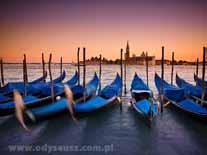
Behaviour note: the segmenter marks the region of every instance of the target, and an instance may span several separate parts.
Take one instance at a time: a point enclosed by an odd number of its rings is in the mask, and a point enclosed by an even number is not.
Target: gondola
[[[8,83],[4,86],[0,88],[0,92],[3,96],[3,94],[8,94],[12,92],[14,88],[15,89],[19,89],[17,88],[23,89],[24,87],[24,82],[10,82]],[[28,83],[31,84],[36,84],[40,82],[43,82],[47,77],[47,72],[45,72],[45,74],[41,77],[34,80]]]
[[[0,88],[0,104],[3,103],[10,101],[14,100],[13,99],[12,95],[13,93],[13,89],[18,88],[16,87],[20,87],[21,89],[22,94],[23,92],[22,88],[23,90],[24,89],[23,86],[24,88],[24,83],[22,82],[10,82],[4,86]],[[46,79],[47,75],[47,72],[45,72],[45,74],[41,77],[31,82],[30,81],[30,85],[34,85],[40,83],[44,83],[42,82]],[[32,88],[31,89],[32,91],[36,91]]]
[[[43,80],[38,82],[37,80],[30,82],[26,84],[26,90],[28,95],[30,95],[37,96],[40,92],[40,91],[44,89],[44,87],[48,87],[50,84],[50,82],[45,83],[44,81],[43,83]],[[17,90],[22,94],[24,94],[25,89],[25,85],[24,82],[11,82],[13,83],[9,83],[3,87],[2,88],[2,95],[7,96],[8,96],[12,97],[13,93],[14,88],[15,89]],[[53,83],[59,83],[63,81],[65,79],[66,73],[64,70],[63,72],[60,76],[53,80]],[[42,79],[44,78],[40,78],[38,79]]]
[[[0,94],[0,103],[3,103],[11,100],[11,98],[7,96]]]
[[[196,82],[196,86],[197,85],[201,87],[202,87],[202,79],[200,79],[195,73],[194,75],[194,81]],[[207,81],[205,81],[205,85],[207,86]]]
[[[131,86],[131,94],[132,98],[131,103],[134,110],[142,116],[142,117],[147,119],[150,123],[157,114],[157,110],[156,105],[153,99],[153,94],[151,90],[149,88],[139,76],[138,76],[136,72],[135,74],[132,81]]]
[[[90,113],[95,112],[110,106],[114,105],[118,102],[120,101],[119,98],[121,91],[121,78],[118,72],[115,78],[111,84],[106,86],[101,90],[99,94],[94,97],[93,97],[88,100],[84,102],[85,101],[79,102],[74,102],[72,103],[70,102],[68,103],[72,105],[73,112],[75,116],[84,116]]]
[[[25,104],[25,106],[29,108],[36,107],[40,106],[45,105],[52,101],[52,97],[49,95],[45,97],[39,98],[41,97],[38,97],[29,95],[24,97],[23,96],[23,100]],[[3,103],[0,104],[0,116],[4,116],[9,115],[14,113],[15,109],[15,101],[11,100],[13,101],[10,101]],[[64,84],[66,84],[71,87],[74,87],[77,82],[78,76],[76,71],[75,73],[70,80],[69,80]],[[54,95],[56,101],[56,97],[61,96],[59,97],[64,96],[64,88],[60,89],[59,87],[58,91],[55,91]],[[48,90],[49,92],[51,91],[49,90]]]
[[[184,112],[190,115],[200,119],[206,120],[207,118],[207,109],[203,107],[199,104],[195,102],[191,99],[185,97],[185,92],[183,88],[179,88],[173,85],[171,85],[164,80],[163,81],[163,96],[166,101],[175,107]],[[159,74],[155,74],[155,84],[157,89],[159,93],[160,94],[161,94],[162,80],[158,75]]]
[[[204,96],[204,100],[200,99],[202,98],[202,87],[198,85],[195,85],[195,86],[189,83],[183,79],[181,78],[176,74],[176,83],[178,86],[179,87],[184,89],[185,93],[186,96],[191,98],[195,100],[199,103],[200,103],[204,104],[202,105],[206,107],[207,105],[207,91],[206,91]]]
[[[63,94],[64,92],[64,84],[66,84],[70,86],[70,87],[74,87],[76,84],[78,80],[78,72],[76,71],[72,78],[69,80],[65,82],[64,83],[56,80],[55,82],[54,80],[54,84],[53,86],[54,90],[54,94]],[[33,92],[32,90],[27,93],[30,94],[31,94],[32,91],[32,95],[34,95],[40,97],[45,97],[50,95],[51,85],[49,81],[48,83],[39,85],[34,85],[30,88],[32,89],[33,87]]]
[[[49,104],[34,108],[26,108],[24,111],[25,121],[32,123],[36,122],[58,114],[63,114],[61,113],[67,112],[68,108],[68,102],[66,97],[62,97],[62,98],[54,102],[49,103]],[[86,84],[85,89],[80,85],[73,87],[72,91],[74,91],[73,94],[75,96],[77,92],[78,93],[82,92],[83,95],[81,97],[80,96],[77,98],[75,97],[74,100],[77,101],[81,99],[83,100],[83,98],[82,97],[84,96],[85,101],[86,101],[96,93],[98,86],[99,80],[97,74],[95,73],[92,79]],[[84,90],[86,91],[81,91]]]
[[[189,83],[183,79],[181,78],[176,74],[176,82],[177,86],[184,89],[186,95],[191,96],[201,97],[202,93],[202,89],[201,87],[197,85],[198,86],[195,86]]]

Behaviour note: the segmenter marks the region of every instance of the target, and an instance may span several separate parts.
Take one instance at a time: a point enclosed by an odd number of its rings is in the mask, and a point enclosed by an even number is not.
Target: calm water
[[[121,113],[119,107],[112,107],[90,116],[79,119],[76,123],[71,119],[69,114],[62,116],[33,125],[30,132],[25,132],[13,116],[0,118],[0,151],[4,153],[11,153],[8,149],[8,145],[19,145],[21,144],[37,146],[50,145],[76,145],[80,146],[89,145],[112,145],[114,149],[106,154],[132,154],[154,154],[158,155],[163,154],[177,154],[181,155],[188,154],[206,154],[207,138],[207,127],[206,123],[195,120],[187,116],[172,109],[165,108],[164,113],[156,118],[151,128],[149,128],[141,118],[125,104],[130,100],[130,93],[128,93],[124,99],[123,109]],[[5,82],[22,80],[22,65],[5,65]],[[116,72],[119,72],[120,67],[116,65],[104,65],[102,73],[102,86],[110,83],[114,79]],[[175,66],[175,72],[180,73],[178,74],[193,84],[193,74],[196,66]],[[129,66],[127,73],[127,90],[129,91],[132,78],[136,71],[145,81],[145,67],[141,66]],[[42,74],[41,65],[28,65],[28,72],[29,80],[33,80]],[[149,84],[155,95],[157,94],[154,83],[154,72],[160,73],[160,66],[154,66],[149,68]],[[64,64],[64,69],[66,69],[67,75],[66,79],[70,78],[76,68],[76,67]],[[90,79],[95,71],[98,71],[98,66],[87,66],[87,79]],[[97,152],[61,152],[66,154],[104,154],[104,152]],[[170,82],[170,66],[165,66],[165,79]],[[53,76],[54,78],[59,75],[59,65],[54,65]],[[16,154],[33,154],[36,152],[16,152]],[[53,152],[53,154],[60,153],[60,152]],[[38,152],[44,154],[47,152]]]

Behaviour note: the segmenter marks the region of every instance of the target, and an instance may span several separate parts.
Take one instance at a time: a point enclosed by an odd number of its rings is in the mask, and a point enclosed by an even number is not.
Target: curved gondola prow
[[[92,96],[96,95],[98,86],[99,84],[99,79],[96,72],[95,71],[93,78],[94,79],[92,79],[86,84],[84,92],[86,96]]]
[[[117,71],[116,77],[112,83],[110,84],[112,85],[116,85],[118,89],[118,93],[114,96],[113,97],[112,99],[111,97],[111,101],[109,98],[109,103],[113,101],[113,100],[117,100],[120,105],[122,101],[121,96],[122,98],[121,89],[123,86],[122,87],[121,77]]]
[[[71,79],[64,83],[66,84],[70,86],[70,87],[75,85],[78,81],[78,72],[76,70],[75,73],[71,78]]]
[[[37,79],[30,82],[30,84],[33,84],[44,81],[47,77],[47,71],[45,71],[43,76]]]
[[[196,85],[202,87],[202,83],[203,83],[202,79],[200,78],[195,74],[194,75],[194,79],[196,83]],[[205,85],[207,85],[207,81],[204,81]]]
[[[66,75],[66,71],[64,69],[63,72],[60,76],[53,80],[54,83],[60,83],[65,79]]]
[[[176,85],[177,83],[178,87],[182,87],[182,80],[178,75],[176,72]]]
[[[112,86],[115,85],[118,89],[118,91],[117,98],[118,96],[121,101],[120,97],[123,96],[121,94],[121,90],[122,86],[121,77],[117,71],[116,77],[110,85]]]
[[[194,72],[194,81],[197,82],[198,78],[198,77]]]

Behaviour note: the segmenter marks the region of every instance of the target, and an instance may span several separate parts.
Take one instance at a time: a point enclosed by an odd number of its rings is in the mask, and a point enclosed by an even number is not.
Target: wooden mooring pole
[[[86,95],[85,93],[86,79],[86,61],[85,63],[86,55],[86,50],[84,46],[83,51],[83,81],[84,95],[83,93],[84,97],[84,101],[85,103],[85,99]]]
[[[203,60],[202,75],[202,94],[201,101],[202,99],[201,104],[202,106],[203,104],[203,102],[205,97],[206,89],[205,76],[205,72],[206,58],[206,47],[203,47]]]
[[[3,63],[3,59],[0,60],[1,68],[1,83],[3,87],[4,85],[4,76]]]
[[[25,61],[24,57],[22,62],[23,68],[23,75],[24,89],[24,96],[26,96],[26,86],[25,73]]]
[[[198,77],[199,64],[199,59],[197,57],[196,66],[196,76]]]
[[[24,96],[27,96],[27,88],[28,78],[27,71],[27,67],[26,54],[24,54],[23,63],[23,73],[24,87]]]
[[[122,94],[120,94],[122,98],[123,86],[123,49],[121,49],[120,54],[120,70],[121,74],[120,72],[121,76],[121,92],[120,93]],[[120,107],[121,112],[122,110],[122,102],[121,100]]]
[[[27,63],[26,54],[24,54],[25,66],[25,78],[27,84],[28,82],[28,76],[27,67]]]
[[[126,82],[127,70],[127,64],[126,55],[125,55],[124,68],[124,93],[126,96],[127,92]]]
[[[53,103],[55,101],[54,96],[54,85],[52,75],[51,68],[52,58],[52,54],[50,54],[49,59],[48,67],[50,79],[51,95],[52,101]]]
[[[44,53],[42,53],[42,65],[43,77],[46,73],[45,66]],[[44,81],[45,82],[46,82],[45,78]]]
[[[148,52],[146,52],[146,76],[147,86],[149,86],[148,72],[148,68],[149,64],[148,61]]]
[[[164,96],[163,92],[164,93],[163,83],[164,79],[164,46],[162,46],[162,52],[161,65],[161,77],[162,81],[161,86],[161,114],[163,111],[164,97]]]
[[[61,56],[60,61],[60,75],[64,74],[63,73],[63,60]]]
[[[102,76],[101,78],[102,72],[102,55],[100,53],[99,62],[99,89],[98,93],[102,92],[101,91],[101,82]]]
[[[172,56],[171,67],[172,65],[171,72],[171,85],[173,85],[173,81],[174,71],[174,52],[172,52]]]
[[[80,48],[78,47],[77,55],[77,59],[78,71],[78,85],[80,85],[80,62],[79,57],[80,59],[79,55],[80,57]]]

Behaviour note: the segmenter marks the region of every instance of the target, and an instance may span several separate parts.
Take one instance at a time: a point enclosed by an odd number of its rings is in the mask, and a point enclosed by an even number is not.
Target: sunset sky
[[[202,47],[207,45],[207,0],[7,0],[2,0],[0,7],[0,55],[6,62],[20,62],[25,52],[29,62],[41,62],[41,52],[44,52],[48,59],[49,52],[53,52],[53,62],[58,62],[61,56],[63,56],[63,61],[66,62],[76,61],[76,55],[77,47],[86,47],[87,57],[98,56],[101,52],[104,57],[111,59],[119,58],[120,47],[126,49],[126,43],[129,39],[130,50],[131,54],[140,55],[142,51],[148,51],[150,55],[155,55],[156,59],[160,59],[161,50],[161,46],[166,46],[166,58],[171,58],[171,51],[175,51],[175,55],[176,59],[183,59],[193,61],[198,57],[201,59],[202,51]]]

